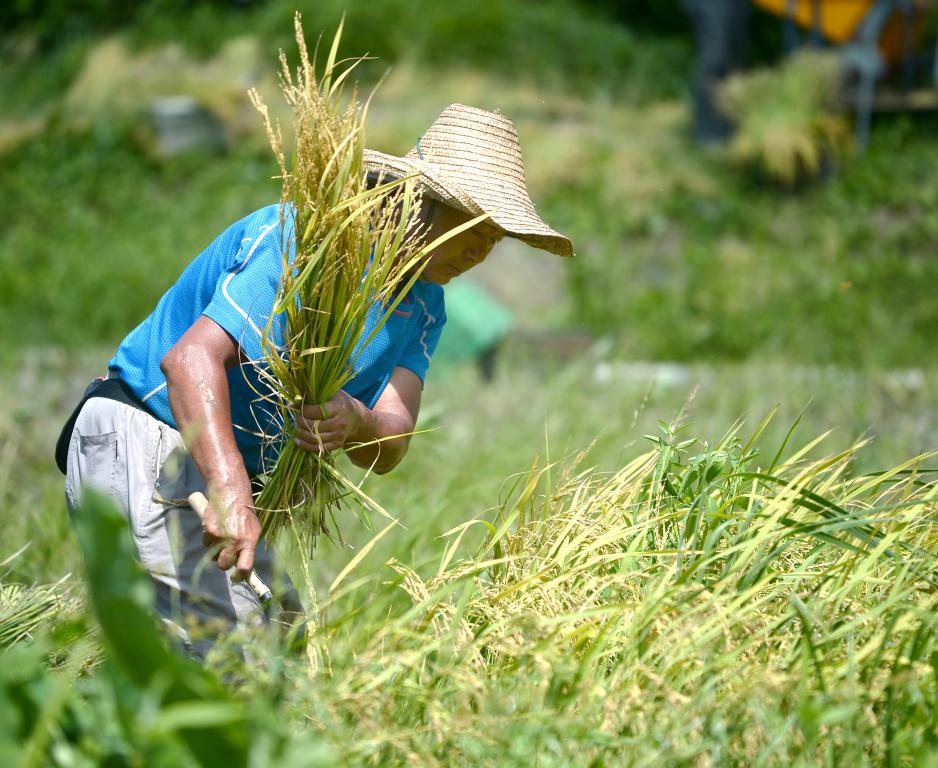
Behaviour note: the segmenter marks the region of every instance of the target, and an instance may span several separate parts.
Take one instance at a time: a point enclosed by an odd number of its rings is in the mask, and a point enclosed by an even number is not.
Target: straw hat
[[[526,188],[522,155],[515,126],[509,118],[501,114],[459,104],[453,104],[446,108],[407,155],[400,157],[365,149],[364,162],[369,176],[376,177],[384,175],[396,178],[418,174],[427,194],[446,204],[472,215],[488,214],[492,222],[513,237],[561,256],[573,256],[571,240],[552,229],[537,215]]]

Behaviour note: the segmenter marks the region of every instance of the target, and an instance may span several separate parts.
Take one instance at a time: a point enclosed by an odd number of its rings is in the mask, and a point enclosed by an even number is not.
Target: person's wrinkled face
[[[484,221],[449,239],[429,253],[421,277],[424,281],[442,285],[480,263],[486,258],[494,246],[505,234],[503,230],[488,222]],[[432,218],[428,225],[426,243],[431,241],[475,217],[439,202],[433,207]]]

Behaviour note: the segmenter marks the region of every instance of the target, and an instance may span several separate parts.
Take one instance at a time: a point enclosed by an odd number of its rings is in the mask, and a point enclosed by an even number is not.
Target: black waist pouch
[[[87,401],[93,398],[102,397],[128,405],[153,415],[122,379],[118,378],[108,378],[104,379],[95,379],[86,389],[82,398],[64,425],[55,445],[55,463],[63,474],[67,474],[67,461],[69,445],[76,421],[81,410]]]

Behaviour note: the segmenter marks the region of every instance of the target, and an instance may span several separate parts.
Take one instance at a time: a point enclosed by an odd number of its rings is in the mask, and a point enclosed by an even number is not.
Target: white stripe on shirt
[[[222,286],[222,293],[235,310],[243,317],[260,338],[263,338],[263,333],[254,322],[245,310],[241,308],[228,292],[228,286],[232,279],[243,270],[246,265],[261,241],[270,231],[276,227],[279,222],[276,222],[267,226],[259,235],[254,242],[245,258],[235,271],[230,274],[225,280]]]
[[[423,348],[423,352],[427,361],[428,365],[431,363],[431,356],[426,342],[427,332],[430,327],[436,323],[436,318],[432,315],[430,313],[423,299],[418,296],[414,296],[419,304],[420,304],[427,319],[424,324],[424,327],[419,342]]]

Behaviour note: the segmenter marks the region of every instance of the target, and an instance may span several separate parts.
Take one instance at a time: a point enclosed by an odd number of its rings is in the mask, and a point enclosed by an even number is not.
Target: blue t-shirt
[[[172,287],[162,297],[153,312],[123,340],[109,365],[158,418],[176,427],[169,405],[165,378],[160,369],[160,360],[202,314],[216,322],[238,342],[247,362],[227,370],[235,438],[249,472],[257,473],[275,453],[275,439],[283,430],[275,408],[263,398],[271,390],[264,382],[266,374],[261,338],[269,327],[269,339],[279,346],[283,341],[283,317],[268,322],[278,293],[283,267],[283,242],[290,243],[292,263],[292,220],[281,228],[279,205],[268,205],[227,228],[186,269]],[[343,389],[372,408],[384,390],[396,366],[403,366],[424,379],[446,319],[442,287],[419,280],[367,346],[358,345],[350,361],[355,374]],[[371,308],[362,342],[370,336],[384,309],[377,302]]]

